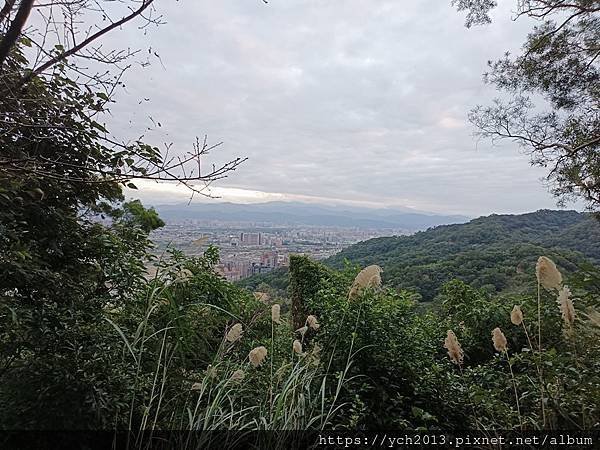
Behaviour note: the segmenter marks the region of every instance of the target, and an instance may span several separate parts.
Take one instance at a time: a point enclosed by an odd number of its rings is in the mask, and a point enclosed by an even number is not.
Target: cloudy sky
[[[124,138],[135,138],[151,124],[149,117],[162,123],[159,131],[148,132],[145,138],[153,143],[172,142],[174,151],[186,151],[197,136],[207,134],[210,142],[223,141],[223,146],[210,157],[216,164],[240,155],[250,159],[227,179],[219,183],[214,192],[225,200],[244,202],[275,200],[295,200],[393,207],[401,206],[443,213],[481,214],[528,211],[555,206],[555,201],[540,180],[544,172],[529,166],[527,157],[510,143],[495,147],[486,141],[476,141],[465,116],[475,104],[489,102],[496,93],[482,82],[487,60],[518,50],[532,24],[510,19],[515,2],[501,1],[490,26],[465,29],[463,15],[455,11],[448,0],[378,1],[356,0],[272,0],[266,5],[260,0],[183,0],[157,2],[166,24],[143,32],[132,26],[111,35],[113,42],[152,50],[161,56],[148,67],[134,66],[126,77],[126,88],[117,94],[112,131]],[[136,196],[155,204],[186,201],[188,193],[173,186],[141,183]]]

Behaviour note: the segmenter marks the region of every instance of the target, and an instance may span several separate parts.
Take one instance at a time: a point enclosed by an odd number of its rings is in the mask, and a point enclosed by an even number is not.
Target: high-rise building
[[[240,240],[241,244],[246,245],[253,245],[257,246],[262,244],[262,237],[261,233],[246,233],[242,232],[240,235]]]

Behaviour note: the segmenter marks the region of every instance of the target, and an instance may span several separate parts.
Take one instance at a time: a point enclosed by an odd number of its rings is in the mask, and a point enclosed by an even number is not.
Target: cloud
[[[269,192],[230,187],[216,186],[193,186],[200,192],[193,193],[187,188],[177,183],[161,183],[140,179],[135,182],[137,190],[125,188],[126,198],[130,199],[139,198],[147,203],[160,204],[180,204],[187,201],[206,202],[227,202],[247,204],[270,202],[291,202],[314,203],[333,205],[344,205],[371,208],[384,208],[390,206],[382,202],[351,200],[340,198],[332,198],[320,196],[301,195],[276,192]]]
[[[212,156],[215,163],[246,155],[250,160],[218,186],[287,197],[406,206],[442,212],[473,214],[528,211],[556,205],[540,180],[545,171],[530,167],[527,157],[510,143],[494,149],[489,142],[475,142],[466,115],[475,104],[488,102],[495,94],[492,88],[481,83],[487,60],[497,58],[506,50],[517,51],[532,24],[511,21],[510,4],[495,11],[493,25],[466,30],[463,17],[448,2],[415,2],[346,0],[339,2],[274,0],[270,2],[222,0],[218,2],[188,1],[157,5],[168,24],[144,33],[131,26],[112,36],[114,46],[124,41],[159,52],[164,68],[158,63],[148,68],[134,67],[126,77],[127,88],[119,93],[113,109],[112,131],[121,136],[133,138],[143,133],[150,143],[173,142],[175,151],[184,152],[198,135],[208,134],[212,142],[223,141],[225,145]],[[148,203],[169,200],[170,187],[159,190],[144,186],[140,193]],[[161,132],[147,132],[150,116],[162,122]]]

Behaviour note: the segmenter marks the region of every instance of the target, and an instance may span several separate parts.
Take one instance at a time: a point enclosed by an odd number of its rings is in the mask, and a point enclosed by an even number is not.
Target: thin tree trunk
[[[15,44],[25,24],[33,6],[34,0],[22,0],[19,6],[17,13],[6,34],[0,43],[0,69],[7,58],[11,50]],[[2,11],[8,6],[8,0]],[[12,6],[10,4],[7,14]]]

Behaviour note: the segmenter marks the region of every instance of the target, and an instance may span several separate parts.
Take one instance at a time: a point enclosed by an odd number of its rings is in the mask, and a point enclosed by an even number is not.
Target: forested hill
[[[420,293],[424,300],[431,300],[443,283],[453,278],[458,278],[476,287],[482,287],[494,291],[516,288],[521,285],[533,270],[537,257],[543,254],[552,256],[566,270],[573,268],[573,262],[583,261],[582,255],[592,262],[600,263],[600,223],[591,215],[568,211],[541,210],[536,212],[520,215],[492,215],[475,219],[465,224],[440,226],[408,236],[376,238],[356,244],[331,257],[327,262],[334,267],[341,267],[345,259],[361,265],[378,264],[384,268],[383,279],[387,285],[413,289]]]

